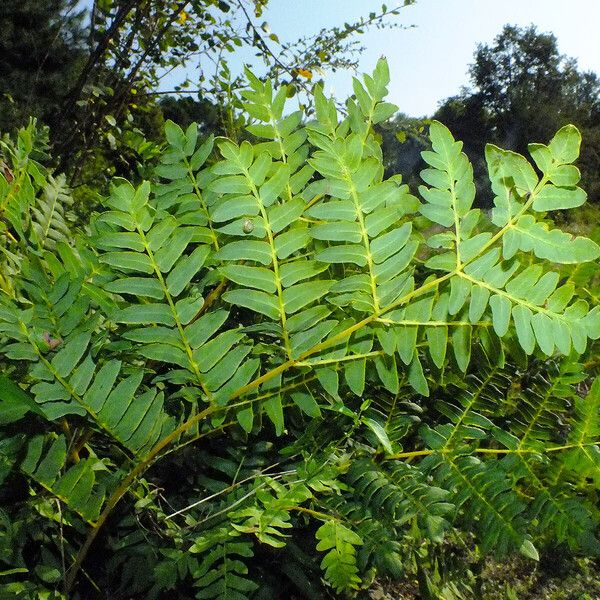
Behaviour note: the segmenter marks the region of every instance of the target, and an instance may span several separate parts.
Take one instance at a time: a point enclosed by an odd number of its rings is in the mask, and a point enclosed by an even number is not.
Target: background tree
[[[73,86],[84,59],[84,39],[83,12],[77,9],[78,0],[5,0],[0,11],[0,131],[6,131],[25,124],[31,115],[39,116],[47,124],[57,127],[61,118],[58,108],[64,100],[65,92]]]
[[[198,124],[201,135],[207,135],[211,134],[218,135],[222,135],[223,133],[219,111],[219,107],[205,98],[196,99],[191,96],[186,96],[178,98],[171,96],[166,96],[160,100],[159,105],[165,120],[171,120],[185,128],[194,122]]]
[[[194,80],[182,82],[173,93],[193,87],[202,99],[228,108],[215,116],[231,126],[236,124],[230,112],[235,109],[234,93],[241,83],[229,70],[226,58],[241,47],[251,47],[264,64],[266,73],[277,83],[283,81],[295,84],[291,91],[301,90],[315,67],[337,69],[355,66],[360,45],[355,37],[369,27],[392,26],[389,17],[399,14],[398,6],[381,9],[342,27],[324,28],[313,36],[281,43],[262,15],[269,0],[93,0],[85,12],[78,0],[6,0],[0,16],[0,68],[2,97],[0,127],[4,131],[25,123],[29,115],[38,116],[51,127],[61,169],[70,172],[71,183],[79,185],[103,162],[112,163],[124,132],[153,135],[156,131],[154,115],[159,111],[156,93],[173,70],[201,61],[207,71],[195,71]],[[117,162],[130,165],[129,148],[117,157]]]
[[[434,117],[446,123],[464,142],[467,153],[473,157],[483,155],[484,140],[490,140],[499,145],[525,154],[530,140],[546,141],[552,132],[567,123],[574,123],[582,130],[583,140],[580,165],[584,184],[592,200],[600,199],[600,156],[598,152],[598,140],[600,136],[600,81],[595,73],[578,71],[576,61],[560,54],[555,36],[549,33],[541,33],[533,26],[521,28],[507,24],[491,45],[479,45],[469,71],[471,87],[442,103]],[[477,173],[482,176],[484,164],[480,162],[474,165]]]
[[[403,174],[404,182],[409,184],[413,190],[421,182],[418,175],[423,166],[421,152],[429,148],[429,142],[425,132],[428,119],[415,118],[399,112],[392,119],[378,124],[377,130],[381,138],[386,174],[390,176],[397,173]]]

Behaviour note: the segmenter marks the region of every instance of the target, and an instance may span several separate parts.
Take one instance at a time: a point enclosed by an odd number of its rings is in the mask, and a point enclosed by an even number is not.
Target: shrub
[[[590,387],[584,364],[590,341],[600,337],[600,311],[590,282],[600,250],[593,241],[554,229],[547,212],[580,207],[587,195],[577,186],[580,137],[573,125],[562,128],[548,145],[530,144],[533,161],[491,145],[485,153],[496,204],[489,217],[476,207],[471,165],[446,127],[433,121],[418,200],[396,174],[384,181],[380,144],[371,127],[391,116],[397,107],[385,102],[388,68],[381,60],[372,75],[356,81],[344,117],[318,86],[314,89],[315,118],[285,112],[286,87],[276,91],[250,74],[243,108],[255,121],[247,128],[254,141],[198,140],[197,128],[166,123],[167,144],[153,181],[115,181],[101,211],[78,233],[71,233],[63,212],[69,190],[47,197],[51,175],[12,145],[12,181],[0,179],[4,265],[10,270],[0,303],[2,510],[1,541],[5,588],[18,597],[44,597],[45,589],[77,590],[81,597],[173,597],[221,598],[276,597],[286,585],[319,598],[319,570],[330,589],[352,594],[379,572],[399,578],[449,539],[474,539],[481,553],[499,555],[517,551],[534,560],[545,543],[565,544],[574,552],[597,553],[600,383]]]

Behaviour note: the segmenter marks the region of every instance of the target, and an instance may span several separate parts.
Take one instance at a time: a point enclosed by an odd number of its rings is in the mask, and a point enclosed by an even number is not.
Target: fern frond
[[[303,483],[288,485],[283,485],[270,478],[266,478],[263,482],[259,482],[256,494],[258,502],[254,506],[235,511],[229,514],[233,522],[233,526],[238,532],[255,534],[258,540],[271,546],[278,548],[285,546],[285,534],[280,530],[292,528],[290,510],[313,496]],[[265,485],[269,487],[274,491],[264,489]]]
[[[239,538],[237,533],[226,527],[222,527],[195,539],[194,543],[190,548],[189,552],[202,554],[203,557],[197,570],[192,574],[194,578],[194,587],[200,588],[196,595],[196,598],[226,600],[245,600],[249,594],[258,588],[257,584],[248,577],[248,568],[243,560],[251,558],[254,554],[251,542]]]
[[[597,259],[600,246],[550,228],[545,212],[579,205],[584,199],[577,185],[578,133],[571,127],[561,129],[549,145],[530,148],[541,177],[524,157],[489,146],[486,154],[495,198],[491,220],[474,207],[473,168],[450,132],[438,122],[430,126],[432,150],[424,153],[422,205],[396,175],[385,179],[380,142],[373,127],[396,110],[384,98],[390,75],[383,59],[371,75],[355,81],[345,117],[317,86],[314,120],[304,124],[301,112],[285,114],[286,87],[277,91],[248,72],[249,87],[244,94],[253,142],[220,139],[200,141],[196,124],[184,130],[169,121],[156,183],[115,181],[101,213],[92,218],[88,236],[67,232],[65,181],[48,177],[23,155],[10,186],[0,181],[0,239],[13,282],[0,281],[0,355],[12,382],[17,380],[36,410],[10,392],[17,420],[30,415],[33,428],[43,425],[50,431],[0,439],[8,469],[20,468],[44,493],[70,508],[69,519],[92,524],[68,574],[70,588],[93,542],[123,497],[134,497],[136,510],[148,513],[182,578],[193,577],[200,598],[243,598],[255,591],[254,574],[249,568],[256,542],[281,548],[295,532],[318,521],[317,540],[326,581],[339,592],[359,589],[361,569],[378,565],[369,531],[389,556],[389,568],[397,572],[409,529],[431,549],[449,532],[473,530],[484,552],[518,551],[536,559],[532,536],[592,549],[599,466],[598,383],[585,401],[576,394],[585,377],[579,358],[600,335],[600,310],[594,285],[581,290],[582,272],[569,279],[563,265]],[[157,486],[161,460],[176,477],[176,485]],[[133,519],[114,519],[119,534],[131,531]],[[168,518],[162,507],[172,500],[178,508]],[[35,204],[39,189],[49,183],[48,193]],[[182,560],[190,545],[198,560]],[[273,424],[276,440],[263,434]]]
[[[449,502],[450,492],[430,484],[418,469],[407,464],[399,462],[386,464],[385,469],[367,460],[355,461],[348,473],[348,482],[354,489],[354,494],[382,521],[389,521],[394,528],[414,521],[429,539],[439,542],[443,539],[444,532],[449,526],[447,515],[455,508]]]
[[[213,177],[204,166],[212,151],[214,141],[212,136],[199,144],[198,127],[196,123],[191,124],[185,132],[177,125],[171,121],[166,121],[165,132],[169,148],[160,156],[160,163],[156,168],[155,172],[163,181],[157,184],[154,189],[157,208],[162,211],[172,211],[181,225],[196,226],[195,237],[198,242],[211,245],[218,250],[219,244],[208,214],[208,208],[213,199],[208,193],[201,191]]]
[[[19,466],[21,470],[73,510],[89,523],[93,524],[98,517],[104,501],[106,490],[104,485],[98,479],[102,480],[102,471],[106,469],[102,462],[94,457],[85,458],[70,466],[67,465],[68,444],[64,436],[53,435],[47,436],[38,435],[29,440],[26,453]]]
[[[483,549],[502,555],[513,549],[519,550],[526,556],[537,559],[537,552],[526,532],[526,522],[523,515],[525,506],[513,489],[513,485],[497,461],[481,461],[474,456],[455,456],[447,454],[442,457],[433,455],[425,460],[427,468],[435,468],[435,477],[440,486],[453,492],[448,499],[460,509],[461,519],[476,531]]]
[[[456,394],[451,396],[444,395],[434,407],[446,417],[450,419],[451,423],[439,425],[434,429],[443,441],[439,448],[448,451],[458,448],[468,440],[482,440],[488,438],[494,425],[490,418],[498,413],[498,402],[506,393],[511,384],[511,374],[494,365],[487,372],[483,371],[480,375],[469,374],[464,382],[458,389]]]
[[[575,401],[575,416],[572,429],[567,439],[567,444],[571,444],[575,447],[565,453],[562,467],[575,473],[580,482],[583,478],[590,478],[594,481],[596,488],[600,488],[600,448],[598,442],[600,438],[600,378],[596,378],[586,398],[577,397]]]
[[[591,310],[583,300],[572,302],[573,289],[568,285],[559,286],[559,273],[544,270],[540,264],[523,268],[514,257],[517,250],[534,252],[536,256],[556,262],[575,262],[594,261],[600,254],[600,248],[591,240],[582,237],[571,242],[570,237],[555,230],[550,232],[530,214],[525,214],[530,207],[538,211],[561,207],[572,192],[570,188],[555,189],[546,175],[539,183],[534,170],[524,157],[489,146],[487,152],[491,180],[496,195],[492,223],[501,228],[495,235],[488,231],[477,232],[481,219],[480,211],[470,209],[474,196],[471,167],[459,144],[442,124],[435,123],[430,127],[434,152],[423,152],[424,159],[432,166],[421,174],[432,188],[420,187],[421,193],[428,203],[420,211],[434,222],[454,230],[454,234],[440,233],[430,239],[429,244],[450,250],[434,256],[425,263],[428,267],[452,273],[448,309],[449,315],[464,314],[465,320],[478,321],[490,306],[494,331],[501,337],[505,336],[512,316],[520,346],[530,355],[537,344],[546,355],[552,355],[555,347],[567,355],[572,345],[579,354],[585,350],[587,337],[597,337],[598,307]],[[565,143],[573,146],[572,155],[578,156],[578,134],[567,128],[558,132],[555,139],[568,138]],[[468,362],[468,353],[462,351],[455,357],[463,370]],[[498,240],[502,241],[502,249],[492,246]],[[520,201],[525,194],[529,196],[525,203]]]
[[[66,184],[66,176],[62,174],[56,177],[49,175],[41,194],[35,201],[31,209],[31,216],[32,238],[39,248],[53,251],[58,241],[70,242],[72,234],[68,219],[68,210],[74,202],[69,189]]]
[[[326,522],[316,531],[316,537],[319,541],[316,547],[317,551],[328,551],[321,563],[321,567],[325,572],[325,578],[336,591],[359,589],[360,580],[356,563],[356,546],[362,545],[363,541],[357,534],[338,521],[332,520]]]
[[[552,469],[548,459],[534,454],[513,453],[503,459],[504,468],[514,480],[519,482],[527,496],[535,499],[529,505],[527,518],[535,523],[541,537],[567,543],[575,551],[583,550],[594,555],[600,554],[600,544],[594,532],[594,523],[598,518],[598,510],[584,498],[565,494],[564,490],[548,481],[547,475]],[[557,460],[562,462],[562,457]]]

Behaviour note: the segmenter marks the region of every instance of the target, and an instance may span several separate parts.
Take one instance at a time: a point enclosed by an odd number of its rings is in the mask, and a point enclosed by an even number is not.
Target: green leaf
[[[160,300],[164,297],[164,291],[159,281],[150,278],[130,277],[126,277],[109,282],[104,285],[104,289],[109,292],[120,294],[129,294],[144,297],[149,297]]]
[[[302,259],[280,265],[280,274],[281,282],[284,287],[288,287],[304,279],[311,278],[321,273],[327,268],[325,264],[320,264],[314,261],[302,260]]]
[[[391,454],[393,453],[393,449],[387,433],[382,425],[378,422],[371,418],[367,417],[362,417],[360,421],[364,424],[373,432],[384,449],[386,453]]]
[[[512,178],[515,187],[520,194],[533,192],[538,182],[538,178],[533,168],[527,160],[521,155],[511,151],[504,151],[503,156],[505,163],[505,172]]]
[[[430,204],[422,204],[419,209],[422,215],[429,219],[431,221],[448,228],[454,224],[454,214],[451,208],[447,206],[441,206]]]
[[[285,188],[288,183],[290,174],[289,166],[286,164],[280,164],[272,177],[260,187],[260,198],[264,206],[270,206],[278,198]]]
[[[528,150],[537,166],[543,174],[548,174],[553,168],[553,156],[549,149],[546,145],[537,143],[528,144]]]
[[[111,392],[109,393],[98,414],[98,418],[107,428],[111,429],[117,426],[123,417],[132,402],[136,392],[141,383],[144,374],[141,370],[118,382]]]
[[[275,239],[274,247],[278,258],[282,260],[287,258],[297,251],[306,247],[310,240],[307,228],[305,227],[296,227],[278,235]]]
[[[440,254],[441,255],[436,255],[430,258],[425,262],[425,266],[431,269],[436,270],[440,270],[450,272],[454,271],[456,267],[456,255],[451,252]]]
[[[583,237],[574,237],[557,229],[550,230],[547,224],[538,222],[530,215],[523,215],[514,227],[519,236],[519,248],[524,251],[532,251],[540,258],[544,258],[557,263],[570,264],[596,260],[600,255],[600,246],[590,239]]]
[[[155,252],[160,249],[177,227],[177,220],[169,215],[151,228],[146,237],[151,250]]]
[[[191,295],[183,298],[177,302],[175,307],[179,320],[182,325],[186,325],[194,319],[199,313],[204,304],[204,300],[202,296],[195,293]]]
[[[349,200],[332,200],[325,202],[320,202],[309,208],[306,212],[307,215],[316,219],[321,219],[329,221],[336,221],[340,220],[345,221],[353,221],[356,217],[356,208],[353,202]]]
[[[377,373],[384,387],[393,394],[397,394],[399,390],[399,383],[397,366],[395,356],[388,357],[387,355],[383,357],[377,357],[375,360],[375,365]]]
[[[532,205],[533,209],[537,211],[543,211],[569,209],[579,207],[585,203],[587,196],[586,192],[578,187],[560,187],[556,185],[546,184],[535,198]]]
[[[155,173],[161,177],[168,180],[175,181],[180,180],[184,178],[189,174],[185,166],[181,164],[159,164],[155,169]]]
[[[90,332],[86,332],[77,335],[68,340],[64,348],[59,351],[54,357],[51,362],[52,366],[56,369],[57,374],[61,377],[66,377],[71,373],[82,357],[88,347],[91,337]]]
[[[288,322],[288,329],[291,331],[299,331],[290,337],[294,359],[300,357],[302,353],[306,351],[322,341],[332,330],[338,322],[334,320],[327,320],[317,324],[312,327],[306,328],[304,322],[297,323],[292,320],[296,317],[303,316],[304,312],[297,315],[292,316]],[[320,307],[314,307],[317,309]]]
[[[179,125],[168,119],[165,123],[165,135],[169,144],[175,148],[183,151],[184,145],[186,144],[187,140],[183,131]]]
[[[309,416],[315,418],[321,416],[321,412],[319,407],[312,394],[304,392],[296,392],[291,394],[293,402],[300,408],[300,410]]]
[[[232,304],[235,304],[265,315],[274,320],[280,319],[279,305],[276,298],[262,291],[243,289],[238,289],[225,292],[222,299]]]
[[[234,175],[226,177],[221,177],[214,179],[210,186],[210,191],[216,194],[232,194],[245,195],[250,194],[251,190],[248,181],[244,176]]]
[[[512,314],[519,342],[521,346],[527,354],[532,354],[535,347],[535,336],[531,325],[532,313],[530,309],[521,305],[517,305],[512,308]]]
[[[492,310],[493,323],[493,327],[496,333],[499,337],[503,337],[507,333],[509,325],[512,305],[510,301],[507,297],[499,295],[492,295],[489,301],[490,306]]]
[[[549,174],[550,181],[557,186],[564,187],[575,187],[581,178],[581,174],[578,168],[572,165],[561,165],[555,167]]]
[[[391,117],[398,111],[398,107],[394,104],[385,102],[382,102],[377,104],[373,113],[372,121],[374,125],[375,124],[388,120]]]
[[[255,216],[259,214],[260,208],[255,197],[250,195],[236,197],[232,199],[220,202],[214,209],[211,216],[213,221],[218,222],[222,222],[244,216]]]
[[[426,379],[424,375],[422,366],[417,353],[416,351],[410,364],[408,374],[408,382],[415,391],[423,396],[428,397],[429,395],[429,387]]]
[[[177,330],[159,326],[153,327],[145,327],[133,329],[123,333],[123,338],[142,343],[165,343],[180,347],[181,343],[181,336]]]
[[[330,241],[338,241],[359,242],[362,238],[361,230],[359,224],[353,222],[337,221],[339,222],[329,223],[313,226],[310,230],[310,234],[314,239]]]
[[[135,271],[150,274],[154,272],[154,267],[150,259],[147,255],[133,252],[108,252],[100,256],[100,261],[111,266],[124,271]]]
[[[156,263],[160,270],[164,273],[168,273],[176,262],[181,256],[186,249],[194,234],[193,227],[187,227],[185,228],[178,228],[172,235],[167,242],[154,256]]]
[[[96,376],[92,384],[85,394],[84,399],[85,405],[95,412],[99,411],[103,405],[117,378],[121,368],[121,362],[116,360],[111,360],[101,367]]]
[[[305,202],[300,198],[294,198],[294,199],[283,204],[279,205],[275,205],[270,208],[268,212],[268,217],[271,229],[274,233],[278,233],[287,227],[301,216],[305,208]]]
[[[535,313],[531,319],[531,324],[538,344],[540,348],[546,355],[551,356],[554,350],[554,332],[552,320],[546,315],[542,313]]]
[[[98,236],[97,243],[100,248],[123,248],[132,250],[138,252],[144,251],[144,245],[142,240],[138,233],[130,232],[119,232],[115,233],[105,234]]]
[[[164,304],[145,304],[126,307],[115,312],[113,319],[115,322],[129,324],[155,324],[174,325],[175,321],[170,308]]]
[[[4,425],[18,421],[24,417],[30,411],[39,415],[43,415],[43,413],[37,405],[31,395],[21,388],[10,379],[4,375],[0,374],[0,425]]]
[[[412,229],[411,223],[405,223],[404,225],[380,236],[371,242],[371,251],[373,259],[375,263],[381,263],[403,248],[408,240]]]
[[[269,266],[272,260],[271,248],[267,242],[248,240],[230,242],[223,247],[215,254],[215,258],[222,260],[251,260]]]
[[[186,156],[190,156],[193,154],[196,147],[198,136],[198,124],[194,122],[188,126],[185,133],[186,141],[184,147],[184,152]]]
[[[469,324],[464,326],[458,326],[453,329],[452,336],[452,345],[454,354],[458,367],[462,372],[466,372],[470,361],[471,353],[471,342],[472,328]]]
[[[275,427],[275,432],[278,437],[281,436],[284,431],[284,416],[281,398],[282,397],[278,394],[264,401],[263,406],[268,417]]]
[[[169,293],[175,296],[179,295],[203,266],[210,253],[210,247],[206,245],[202,245],[195,248],[191,254],[180,259],[167,277],[166,282]]]
[[[287,289],[283,292],[283,300],[285,307],[286,314],[293,314],[305,306],[317,300],[327,293],[335,281],[329,280],[319,280],[310,282],[297,284]]]
[[[459,276],[455,276],[450,279],[450,294],[448,306],[448,310],[449,314],[454,315],[458,313],[463,306],[471,291],[472,285],[470,281]]]
[[[212,151],[214,144],[214,136],[211,134],[207,139],[196,151],[192,156],[190,160],[190,167],[193,171],[197,171],[205,162],[208,157]]]
[[[250,433],[252,431],[254,419],[254,415],[252,407],[247,407],[249,408],[237,411],[236,415],[238,422],[242,428],[246,433]]]
[[[573,125],[566,125],[559,130],[550,142],[548,147],[555,161],[561,164],[566,164],[574,162],[578,158],[581,142],[581,135],[577,128]]]
[[[207,388],[213,391],[217,390],[227,382],[233,374],[237,373],[243,363],[249,354],[251,347],[246,345],[237,345],[224,355],[222,359],[217,363],[215,367],[207,371],[204,377],[204,383]]]
[[[228,265],[219,269],[222,274],[228,279],[242,286],[250,288],[255,288],[272,294],[276,292],[277,287],[274,273],[270,270],[260,267],[253,267],[242,265]]]
[[[362,396],[365,388],[366,366],[366,359],[358,359],[347,362],[344,371],[344,377],[351,391],[357,396]]]
[[[189,368],[189,359],[184,351],[172,345],[160,343],[153,343],[140,347],[138,350],[139,354],[149,359],[174,364],[185,368]]]
[[[471,291],[471,298],[469,306],[469,319],[471,323],[475,323],[480,320],[487,306],[490,295],[490,291],[486,288],[474,285]]]
[[[229,312],[224,310],[216,310],[202,316],[196,321],[184,328],[185,334],[189,344],[193,348],[199,348],[209,340],[219,329],[225,322],[229,316]]]
[[[425,329],[428,345],[429,352],[434,363],[439,369],[442,369],[444,365],[447,347],[448,337],[448,326],[433,326],[431,327],[426,327]],[[444,312],[440,317],[445,320],[446,316]]]
[[[344,245],[332,246],[316,254],[316,258],[318,261],[330,263],[353,263],[360,267],[366,266],[367,262],[367,258],[365,254],[365,250],[363,246],[351,244]]]
[[[539,562],[539,555],[535,547],[529,539],[525,539],[519,549],[522,554],[526,557]]]

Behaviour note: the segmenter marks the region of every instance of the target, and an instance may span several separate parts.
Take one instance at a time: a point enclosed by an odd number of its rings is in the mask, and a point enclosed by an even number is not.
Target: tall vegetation
[[[440,122],[433,121],[417,198],[396,174],[384,179],[383,156],[373,128],[397,110],[384,100],[389,79],[386,61],[380,60],[373,74],[356,81],[344,117],[316,86],[314,119],[284,109],[289,89],[258,80],[249,70],[243,105],[255,143],[199,137],[197,127],[166,124],[167,144],[152,177],[136,186],[116,178],[102,208],[79,233],[68,226],[68,188],[34,159],[35,139],[32,128],[4,148],[10,155],[10,176],[0,180],[4,285],[0,299],[0,479],[0,558],[3,589],[17,598],[92,597],[273,598],[282,593],[317,598],[328,592],[352,596],[378,572],[396,577],[417,570],[424,594],[433,594],[426,556],[432,557],[451,539],[471,540],[484,555],[518,552],[535,561],[547,543],[561,544],[575,552],[597,554],[600,384],[590,382],[583,366],[591,343],[600,336],[600,313],[592,281],[600,247],[591,240],[562,233],[547,215],[584,204],[587,195],[578,185],[579,130],[568,124],[546,144],[530,144],[531,163],[523,156],[489,144],[484,151],[495,202],[490,218],[474,207],[473,170],[460,144]]]
[[[320,67],[335,70],[355,67],[360,46],[358,36],[369,28],[398,27],[394,20],[400,13],[399,5],[385,6],[339,26],[319,29],[314,35],[293,40],[280,40],[265,19],[269,0],[142,0],[94,0],[83,4],[75,0],[7,0],[0,15],[0,109],[0,132],[27,124],[28,116],[35,116],[51,127],[51,138],[60,167],[78,189],[83,183],[102,188],[112,175],[135,173],[138,161],[148,158],[146,137],[154,141],[163,131],[162,111],[158,98],[168,94],[172,98],[187,92],[198,98],[200,108],[207,107],[215,112],[217,127],[234,137],[239,130],[236,94],[242,84],[239,74],[231,72],[228,63],[229,56],[241,49],[251,49],[272,80],[289,84],[289,93],[304,89],[306,83]],[[179,73],[193,71],[195,76],[186,78]],[[403,5],[410,5],[415,0],[405,0]],[[167,86],[169,79],[179,83]]]
[[[554,131],[568,123],[575,123],[583,133],[584,140],[579,164],[583,174],[583,183],[595,203],[600,197],[600,163],[598,157],[598,145],[600,138],[600,81],[595,73],[581,71],[575,60],[560,53],[556,37],[552,34],[539,32],[533,25],[526,28],[506,25],[493,43],[479,45],[470,68],[470,84],[462,93],[443,102],[435,116],[452,127],[465,143],[468,154],[474,158],[483,154],[485,141],[491,141],[521,153],[525,152],[530,139],[542,139],[550,131]],[[479,164],[480,179],[485,179],[485,165]]]
[[[83,26],[83,12],[77,9],[78,2],[74,0],[5,0],[0,11],[0,130],[5,132],[26,124],[30,116],[37,116],[47,124],[58,127],[63,115],[57,109],[63,101],[65,92],[75,84],[77,72],[83,67],[85,34]]]

